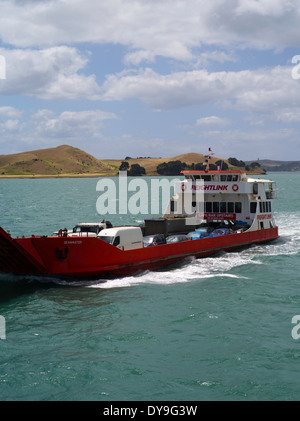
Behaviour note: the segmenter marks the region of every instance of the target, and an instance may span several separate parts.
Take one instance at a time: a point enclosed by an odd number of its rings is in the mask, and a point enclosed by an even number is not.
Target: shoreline
[[[31,175],[0,175],[0,180],[3,179],[33,179],[54,178],[92,178],[116,176],[118,175],[116,175],[96,173],[97,174],[71,174],[51,175],[45,175],[41,174]]]
[[[0,175],[0,180],[3,179],[3,180],[8,179],[37,179],[70,178],[93,178],[114,177],[118,177],[118,174],[112,175],[113,174],[93,173],[89,174],[77,174],[45,175],[41,174],[31,175]],[[140,177],[165,177],[158,174],[145,174],[147,175],[139,176]],[[256,172],[247,173],[246,172],[247,176],[261,175],[265,175],[265,173]],[[177,176],[181,176],[179,175],[174,175],[174,177]]]

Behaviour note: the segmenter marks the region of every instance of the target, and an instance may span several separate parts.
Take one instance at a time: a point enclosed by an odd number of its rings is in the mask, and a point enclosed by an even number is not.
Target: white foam
[[[202,259],[188,259],[181,267],[167,269],[163,271],[154,271],[144,272],[137,276],[132,276],[110,280],[103,283],[97,283],[89,285],[89,287],[98,288],[117,288],[143,284],[172,284],[203,280],[218,277],[237,279],[248,279],[248,277],[230,273],[233,269],[241,266],[266,264],[261,259],[262,257],[295,254],[299,253],[300,245],[300,227],[298,215],[279,214],[278,220],[280,239],[268,244],[260,245],[255,245],[242,251],[230,253],[224,253],[218,256],[204,258]]]
[[[249,257],[240,255],[235,253],[229,253],[221,256],[202,259],[190,259],[177,268],[166,269],[163,271],[147,271],[135,276],[131,276],[109,280],[105,282],[91,284],[87,287],[96,288],[106,288],[104,289],[126,287],[144,284],[173,284],[190,282],[196,280],[203,280],[215,277],[225,277],[235,279],[249,279],[245,276],[240,276],[233,274],[227,272],[233,268],[241,265],[250,264],[260,264],[260,262],[255,261],[253,262]]]

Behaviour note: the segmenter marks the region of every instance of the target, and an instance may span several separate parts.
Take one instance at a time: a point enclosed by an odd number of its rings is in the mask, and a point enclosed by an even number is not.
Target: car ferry
[[[37,236],[14,238],[0,227],[0,271],[13,274],[51,276],[68,279],[109,278],[134,274],[142,270],[158,269],[189,257],[201,258],[215,254],[277,239],[279,235],[273,214],[273,202],[276,197],[276,183],[271,180],[247,177],[246,171],[235,171],[209,170],[209,162],[205,171],[183,171],[184,180],[178,182],[164,215],[159,218],[145,219],[144,224],[140,226],[131,226],[115,227],[104,224],[93,234],[61,230],[51,236]]]

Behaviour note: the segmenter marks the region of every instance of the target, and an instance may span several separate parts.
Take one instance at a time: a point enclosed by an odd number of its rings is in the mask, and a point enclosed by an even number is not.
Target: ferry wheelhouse
[[[182,171],[185,179],[176,189],[177,194],[171,199],[170,204],[166,212],[165,217],[169,218],[184,217],[192,224],[204,220],[209,224],[222,224],[231,228],[240,225],[244,226],[244,230],[255,231],[277,228],[272,212],[273,204],[273,200],[277,198],[276,184],[273,180],[248,178],[245,171],[229,171],[213,170],[211,171]]]

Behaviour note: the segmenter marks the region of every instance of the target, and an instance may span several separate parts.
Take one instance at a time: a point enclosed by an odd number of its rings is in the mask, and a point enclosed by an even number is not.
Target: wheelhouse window
[[[206,202],[205,205],[205,211],[208,213],[212,212],[212,202]]]
[[[220,212],[224,213],[228,210],[226,210],[227,206],[226,207],[226,202],[220,202]]]
[[[227,205],[228,211],[229,213],[233,213],[234,211],[234,202],[228,202]]]
[[[213,212],[214,212],[218,213],[220,210],[219,202],[213,202]]]
[[[235,202],[235,213],[241,213],[242,211],[242,203],[240,202]]]
[[[256,213],[257,206],[257,202],[250,202],[250,213]]]

